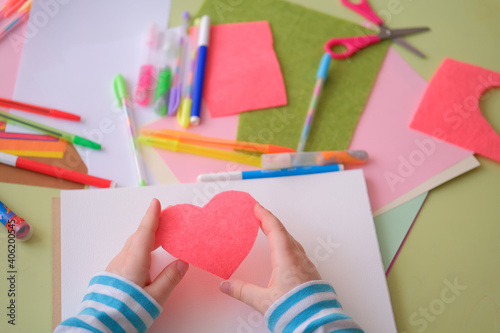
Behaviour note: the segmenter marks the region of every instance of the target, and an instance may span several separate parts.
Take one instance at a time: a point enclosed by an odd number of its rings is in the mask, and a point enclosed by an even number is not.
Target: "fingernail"
[[[230,295],[231,287],[231,283],[227,281],[222,281],[220,285],[220,290],[224,293],[228,295]]]
[[[181,260],[177,262],[177,268],[181,275],[184,276],[186,273],[189,267],[189,265],[185,262]]]

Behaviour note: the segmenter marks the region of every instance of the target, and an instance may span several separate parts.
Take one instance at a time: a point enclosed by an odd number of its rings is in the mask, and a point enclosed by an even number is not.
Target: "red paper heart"
[[[171,206],[163,210],[160,215],[160,222],[156,235],[156,242],[173,256],[214,274],[226,279],[230,277],[248,254],[254,243],[258,232],[260,221],[255,217],[254,207],[257,202],[251,195],[245,192],[233,191],[228,191],[215,195],[210,202],[203,207],[186,204]]]

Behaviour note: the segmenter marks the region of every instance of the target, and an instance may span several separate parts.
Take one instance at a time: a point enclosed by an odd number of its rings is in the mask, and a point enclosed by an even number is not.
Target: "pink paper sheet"
[[[0,41],[0,96],[4,98],[12,98],[14,91],[17,74],[22,52],[22,36],[24,36],[26,28],[26,22],[25,22]],[[6,24],[3,21],[2,24]]]
[[[462,160],[472,155],[472,152],[438,140],[409,128],[410,121],[425,91],[427,84],[394,50],[390,49],[385,60],[373,91],[364,112],[361,117],[350,145],[350,149],[363,149],[369,153],[370,161],[363,169],[366,177],[368,190],[373,211],[377,210],[430,178]]]
[[[205,206],[201,207],[188,204],[181,204],[168,207],[161,212],[159,225],[156,235],[156,244],[159,244],[174,257],[178,258],[223,278],[227,279],[231,276],[251,250],[258,233],[260,222],[255,216],[254,209],[257,202],[249,193],[238,191],[227,191],[215,195]]]
[[[179,181],[182,183],[196,182],[197,175],[204,173],[256,170],[257,168],[247,165],[230,162],[201,156],[156,149],[159,155]],[[189,127],[187,131],[207,136],[234,140],[236,137],[238,121],[238,116],[234,115],[215,119],[211,119],[205,104],[202,104],[201,116],[202,120],[201,125]],[[146,127],[156,129],[165,129],[183,130],[178,123],[176,117],[164,117]]]
[[[500,87],[500,73],[451,59],[445,59],[433,77],[411,124],[411,128],[439,138],[445,141],[459,146],[500,162],[500,137],[497,133],[483,116],[479,107],[479,99],[488,88]]]
[[[287,104],[286,92],[280,66],[273,47],[273,38],[268,21],[215,25],[211,27],[210,44],[208,50],[206,73],[206,80],[204,88],[204,98],[208,106],[212,117],[217,117],[235,114],[246,111],[269,108]]]

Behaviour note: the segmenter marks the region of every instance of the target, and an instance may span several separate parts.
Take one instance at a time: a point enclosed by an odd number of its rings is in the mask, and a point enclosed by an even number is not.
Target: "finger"
[[[155,234],[159,224],[159,218],[161,210],[161,204],[157,199],[153,199],[150,205],[137,230],[130,238],[127,242],[126,246],[127,250],[134,252],[139,251],[144,251],[151,252],[155,247]]]
[[[181,260],[178,260],[171,263],[166,267],[162,271],[149,286],[145,287],[145,289],[158,303],[163,304],[167,299],[173,290],[179,283],[185,275],[189,267],[187,263]]]
[[[263,314],[265,313],[266,304],[267,296],[267,290],[250,283],[240,280],[233,280],[223,281],[220,285],[220,291],[252,307]]]
[[[271,251],[271,257],[272,263],[282,262],[284,258],[288,257],[293,250],[294,244],[293,239],[279,219],[275,217],[272,213],[257,203],[254,209],[255,215],[261,222],[261,228],[266,236],[267,236]]]

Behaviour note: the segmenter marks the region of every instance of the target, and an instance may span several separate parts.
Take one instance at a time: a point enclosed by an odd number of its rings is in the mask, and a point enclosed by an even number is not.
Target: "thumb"
[[[220,285],[220,291],[252,307],[256,310],[264,314],[266,309],[265,303],[267,298],[266,295],[267,294],[266,289],[262,288],[250,283],[240,280],[233,280],[223,281]]]
[[[163,304],[167,299],[173,290],[179,283],[182,279],[186,273],[189,267],[187,263],[181,260],[178,260],[171,263],[161,271],[152,283],[148,286],[144,288],[158,303]]]

